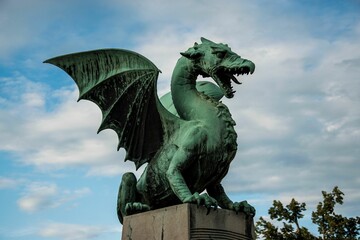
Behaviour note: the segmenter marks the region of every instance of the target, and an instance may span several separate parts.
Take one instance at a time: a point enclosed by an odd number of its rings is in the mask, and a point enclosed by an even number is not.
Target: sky
[[[87,101],[77,102],[78,91],[72,79],[60,69],[41,62],[52,57],[70,53],[105,48],[127,49],[140,53],[152,61],[162,72],[158,80],[158,96],[170,91],[170,78],[180,52],[186,50],[202,37],[229,44],[233,51],[256,64],[255,74],[242,78],[243,84],[235,87],[235,98],[222,100],[229,108],[237,124],[238,152],[222,184],[233,201],[248,200],[257,210],[256,220],[265,215],[273,200],[280,200],[286,205],[293,198],[306,203],[308,211],[300,223],[316,234],[316,228],[311,223],[311,213],[322,199],[321,190],[329,192],[337,185],[345,194],[344,204],[336,208],[337,212],[349,217],[360,215],[360,78],[360,4],[358,0],[337,1],[283,0],[267,1],[211,0],[153,1],[123,0],[86,1],[76,0],[51,1],[47,0],[0,0],[0,239],[20,240],[47,239],[77,240],[82,239],[119,239],[122,231],[115,212],[118,187],[123,173],[131,171],[140,176],[143,167],[136,172],[133,162],[123,162],[125,150],[116,151],[117,137],[113,131],[107,129],[96,135],[101,119],[101,112],[95,104]]]

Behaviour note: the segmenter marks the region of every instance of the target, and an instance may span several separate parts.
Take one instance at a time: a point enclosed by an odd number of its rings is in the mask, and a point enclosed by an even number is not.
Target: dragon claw
[[[236,213],[237,215],[239,212],[243,212],[248,216],[254,217],[256,213],[256,211],[254,207],[247,203],[247,201],[243,201],[241,202],[236,202],[232,204],[231,209],[232,211],[233,209]]]
[[[217,210],[218,205],[217,201],[206,193],[200,195],[198,192],[195,192],[194,194],[186,198],[185,197],[184,203],[196,203],[198,207],[199,206],[203,205],[204,206],[207,208],[207,215],[210,213],[211,209]]]
[[[151,210],[149,205],[138,202],[131,202],[126,204],[125,209],[126,215],[130,215],[143,212]]]

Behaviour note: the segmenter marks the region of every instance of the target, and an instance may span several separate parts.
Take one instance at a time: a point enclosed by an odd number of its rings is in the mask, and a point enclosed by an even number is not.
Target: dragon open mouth
[[[255,71],[253,70],[255,69],[250,66],[244,66],[238,67],[240,66],[237,66],[233,67],[229,67],[231,68],[224,67],[220,67],[218,68],[213,76],[213,78],[217,83],[224,93],[224,94],[227,98],[231,98],[234,96],[235,90],[233,90],[232,81],[236,83],[237,84],[241,84],[241,82],[234,76],[237,76],[247,74],[248,76],[249,72],[251,74]]]

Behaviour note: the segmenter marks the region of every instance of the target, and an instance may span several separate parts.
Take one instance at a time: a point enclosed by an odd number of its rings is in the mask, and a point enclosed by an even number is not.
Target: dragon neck
[[[196,68],[191,61],[184,57],[181,57],[178,61],[176,65],[172,76],[171,87],[172,96],[174,105],[179,115],[182,119],[189,120],[195,120],[208,119],[212,116],[215,109],[213,105],[208,99],[204,98],[204,95],[199,93],[196,88],[196,80],[198,76]]]

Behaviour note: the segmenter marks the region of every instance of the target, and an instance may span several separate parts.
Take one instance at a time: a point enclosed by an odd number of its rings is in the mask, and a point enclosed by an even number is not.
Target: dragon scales
[[[205,206],[208,210],[219,207],[244,212],[251,216],[255,216],[255,209],[245,201],[235,202],[230,200],[221,184],[237,151],[237,135],[234,129],[235,123],[227,107],[219,101],[223,97],[232,98],[235,92],[232,87],[231,82],[240,83],[234,75],[252,74],[255,69],[254,63],[235,54],[226,44],[216,43],[201,37],[201,42],[182,52],[173,72],[171,84],[171,92],[159,99],[157,95],[157,80],[160,70],[149,60],[134,52],[118,49],[106,49],[77,53],[56,57],[45,61],[61,68],[73,78],[80,91],[79,100],[86,99],[96,103],[102,111],[103,117],[99,130],[112,129],[117,133],[119,140],[118,149],[124,148],[127,152],[125,159],[133,161],[138,168],[147,162],[146,168],[138,181],[133,173],[124,173],[119,189],[117,211],[121,224],[124,216],[181,203],[194,203]],[[202,81],[196,82],[198,75],[212,78],[216,84]]]

